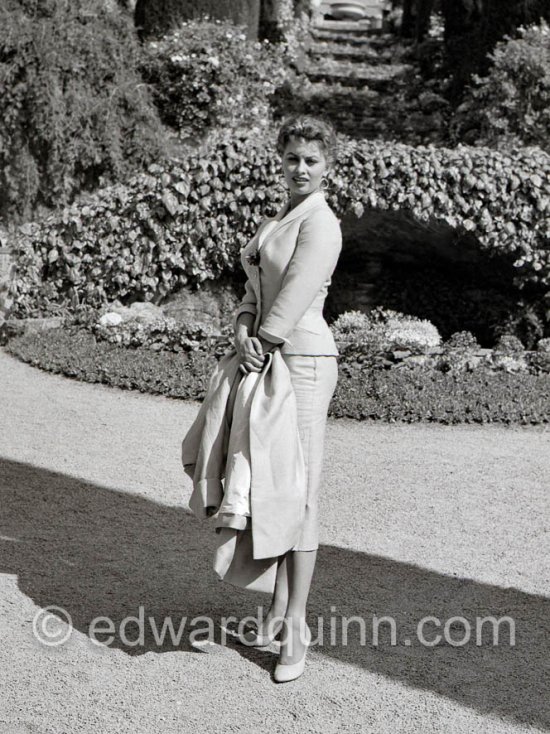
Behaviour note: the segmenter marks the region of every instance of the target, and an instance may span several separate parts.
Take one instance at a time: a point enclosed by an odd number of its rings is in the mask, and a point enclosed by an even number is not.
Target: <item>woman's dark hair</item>
[[[308,141],[317,141],[321,146],[328,161],[331,162],[335,159],[336,145],[336,135],[333,126],[326,121],[312,116],[304,115],[297,115],[288,118],[284,121],[279,131],[276,146],[280,155],[283,155],[285,149],[290,137],[298,137]]]

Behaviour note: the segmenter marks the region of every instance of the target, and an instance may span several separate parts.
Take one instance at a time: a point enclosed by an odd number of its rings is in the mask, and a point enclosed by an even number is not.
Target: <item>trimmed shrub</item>
[[[512,355],[522,354],[525,350],[525,349],[522,343],[516,336],[509,334],[502,334],[499,338],[494,348],[497,351],[503,354]]]
[[[336,416],[380,420],[391,422],[434,422],[447,424],[503,422],[507,424],[527,424],[548,423],[550,419],[550,375],[518,375],[505,372],[493,372],[483,369],[458,372],[442,372],[418,367],[410,369],[358,369],[347,375],[342,371],[331,405],[330,414]]]
[[[331,324],[336,339],[369,345],[370,350],[376,345],[379,351],[387,351],[391,349],[407,349],[421,353],[430,348],[439,346],[441,338],[436,327],[427,320],[380,307],[376,307],[368,314],[357,311],[344,312]]]
[[[446,342],[445,347],[449,349],[462,350],[466,351],[471,350],[476,350],[480,348],[480,346],[475,336],[470,331],[460,331],[452,334]]]
[[[79,190],[92,188],[107,180],[120,180],[162,156],[164,149],[164,132],[152,100],[137,71],[141,52],[134,29],[126,13],[98,0],[67,0],[45,1],[5,0],[0,6],[0,96],[2,103],[0,122],[0,217],[27,219],[41,206],[58,207],[71,201]]]
[[[102,304],[117,299],[159,300],[185,283],[197,283],[240,268],[238,253],[254,233],[264,215],[273,214],[286,195],[272,136],[250,137],[235,131],[213,135],[212,144],[183,161],[151,166],[147,173],[131,178],[127,184],[104,189],[83,205],[74,204],[62,213],[22,227],[13,243],[19,273],[13,282],[16,315],[31,315],[47,310],[50,302]],[[539,149],[526,148],[507,153],[463,146],[452,149],[341,139],[336,163],[330,174],[329,202],[339,217],[350,211],[361,217],[369,208],[392,210],[408,209],[421,222],[440,219],[457,229],[457,235],[471,233],[482,248],[514,260],[519,289],[530,283],[547,290],[550,285],[550,255],[548,221],[550,194],[550,156]]]
[[[145,349],[138,350],[97,341],[92,334],[77,327],[65,327],[44,331],[38,334],[18,336],[9,341],[6,350],[23,360],[48,371],[62,374],[87,382],[98,382],[121,388],[136,389],[147,393],[168,395],[174,397],[200,399],[205,395],[209,377],[216,363],[216,355],[201,351],[193,351],[184,355],[165,351],[161,352]]]
[[[465,99],[458,109],[453,124],[455,136],[477,145],[497,146],[503,149],[515,145],[536,145],[550,152],[550,26],[542,19],[541,24],[519,29],[519,37],[499,42],[490,57],[492,63],[488,76],[473,75],[473,82],[466,91]]]

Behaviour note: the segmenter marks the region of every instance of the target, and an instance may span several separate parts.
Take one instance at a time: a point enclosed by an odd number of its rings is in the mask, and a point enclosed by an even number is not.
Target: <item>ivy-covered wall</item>
[[[202,154],[166,166],[152,165],[147,174],[135,176],[125,184],[103,189],[86,204],[67,207],[62,214],[22,226],[13,241],[18,271],[13,287],[18,315],[33,315],[49,310],[49,303],[100,303],[114,298],[160,300],[184,284],[197,284],[240,268],[238,253],[253,234],[263,216],[273,214],[286,196],[278,156],[270,139],[233,134],[219,137],[217,143]],[[481,249],[514,258],[517,286],[529,283],[550,291],[550,155],[534,147],[504,153],[485,148],[458,147],[453,149],[341,139],[338,160],[330,174],[329,202],[339,217],[349,212],[367,216],[370,209],[393,211],[407,210],[418,222],[443,221],[460,232],[470,232]]]

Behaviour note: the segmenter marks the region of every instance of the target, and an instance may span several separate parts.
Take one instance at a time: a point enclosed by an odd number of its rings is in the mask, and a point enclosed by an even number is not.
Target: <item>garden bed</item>
[[[400,422],[472,423],[539,424],[550,422],[550,374],[511,373],[504,371],[494,371],[482,366],[469,371],[443,372],[418,365],[390,369],[351,365],[340,357],[338,384],[329,408],[329,416]],[[93,382],[175,398],[201,400],[205,395],[209,377],[216,362],[215,352],[196,349],[178,353],[120,346],[96,338],[93,333],[75,326],[48,330],[35,334],[23,334],[10,339],[6,347],[9,353],[39,368],[88,382]]]

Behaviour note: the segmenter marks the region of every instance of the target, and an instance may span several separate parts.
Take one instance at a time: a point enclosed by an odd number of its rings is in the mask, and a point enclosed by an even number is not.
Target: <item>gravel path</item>
[[[390,732],[498,733],[548,731],[550,727],[550,427],[451,426],[368,423],[328,419],[320,549],[310,599],[308,620],[319,643],[310,649],[303,677],[279,686],[271,680],[277,648],[253,649],[220,638],[221,617],[255,615],[269,597],[220,583],[211,568],[214,532],[186,510],[191,487],[179,464],[180,442],[199,404],[115,390],[40,372],[0,352],[1,457],[0,566],[0,733],[5,734],[143,734],[260,732],[264,734]],[[45,632],[72,633],[61,645],[47,646],[32,633],[35,615],[52,604],[69,613],[73,628],[49,618]],[[515,624],[515,645],[509,645],[509,627],[500,626],[501,645],[493,646],[487,632],[475,643],[476,616],[511,617]],[[93,644],[89,624],[101,614],[114,622],[110,644]],[[421,645],[416,633],[417,621],[430,614],[441,621],[425,625],[426,639],[443,635],[436,646]],[[381,625],[378,646],[373,642],[374,615],[395,619],[397,642],[391,645],[389,624]],[[183,635],[157,642],[154,633],[168,616]],[[208,615],[215,626],[215,641],[194,641],[193,630],[208,630],[200,615]],[[465,623],[471,623],[471,638],[462,645],[451,644],[465,635]],[[344,641],[342,617],[354,617]],[[144,622],[122,623],[127,616],[139,616],[141,607]],[[444,633],[444,624],[458,615],[460,619]]]

